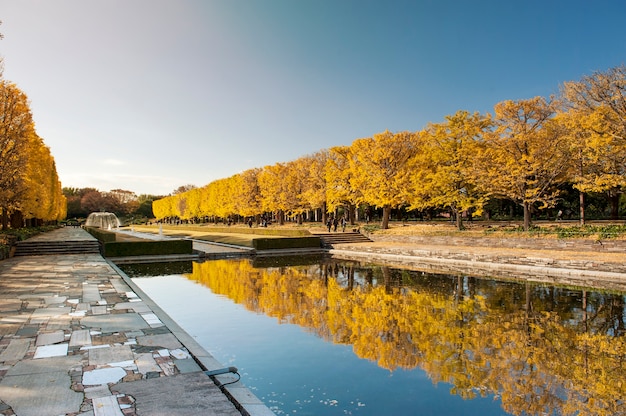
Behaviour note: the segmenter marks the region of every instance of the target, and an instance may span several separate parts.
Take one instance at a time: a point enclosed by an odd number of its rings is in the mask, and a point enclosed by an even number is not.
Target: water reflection
[[[253,311],[277,318],[281,322],[297,324],[329,341],[351,345],[359,357],[377,362],[379,366],[390,370],[423,368],[434,383],[447,382],[453,385],[452,393],[470,399],[479,396],[494,395],[500,399],[504,410],[513,414],[582,414],[605,415],[624,414],[626,391],[626,313],[624,293],[606,293],[581,289],[498,281],[472,277],[435,275],[386,267],[367,267],[354,262],[329,260],[320,258],[305,265],[290,265],[282,259],[280,264],[266,264],[258,268],[249,260],[215,260],[193,265],[193,272],[187,276]]]

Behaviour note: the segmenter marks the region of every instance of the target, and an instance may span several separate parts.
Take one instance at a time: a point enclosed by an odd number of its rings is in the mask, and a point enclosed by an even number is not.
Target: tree
[[[172,193],[174,195],[184,193],[188,191],[196,188],[196,186],[192,184],[188,184],[186,185],[182,185],[175,189]]]
[[[325,178],[327,190],[326,204],[329,211],[333,211],[338,207],[342,205],[348,205],[350,213],[349,218],[351,224],[354,224],[355,217],[354,213],[358,201],[362,199],[358,189],[354,188],[351,183],[353,172],[350,168],[350,163],[354,156],[350,146],[338,146],[330,148],[327,162],[325,168]]]
[[[417,153],[417,134],[409,132],[394,133],[386,131],[369,138],[359,139],[354,141],[351,146],[351,151],[354,156],[350,161],[350,168],[352,172],[351,187],[356,188],[361,195],[361,201],[379,207],[383,208],[382,229],[388,229],[391,209],[406,203],[404,198],[405,190],[409,185],[409,176],[408,161]]]
[[[472,163],[485,134],[491,126],[490,117],[483,116],[477,113],[471,115],[464,111],[459,111],[454,115],[446,117],[446,122],[432,125],[421,134],[422,138],[420,150],[411,161],[412,170],[412,186],[407,189],[408,193],[406,197],[411,203],[413,208],[424,208],[437,207],[450,209],[456,220],[457,228],[463,230],[462,215],[463,211],[475,209],[479,213],[486,199],[484,194],[477,189],[475,176]]]
[[[562,126],[553,119],[556,107],[556,102],[539,97],[526,100],[501,102],[495,106],[495,130],[485,135],[485,150],[476,159],[476,178],[481,191],[490,196],[507,198],[522,206],[524,214],[524,229],[529,230],[531,209],[538,203],[540,208],[550,207],[556,203],[559,193],[557,186],[565,181],[570,161],[570,151]]]
[[[8,223],[8,215],[13,211],[19,208],[19,202],[24,191],[24,173],[28,162],[27,149],[29,137],[34,133],[34,126],[26,95],[13,84],[4,80],[0,80],[0,209],[2,213],[2,228],[6,230]]]
[[[301,194],[301,198],[306,206],[315,211],[321,210],[324,217],[326,209],[327,187],[327,183],[325,179],[325,167],[329,158],[329,154],[328,150],[322,150],[304,158],[305,162],[309,166],[305,166],[305,175],[303,179],[303,189]]]
[[[580,168],[574,179],[574,187],[583,194],[589,192],[606,193],[612,203],[611,218],[617,219],[619,198],[626,186],[626,66],[622,65],[604,72],[597,72],[590,76],[583,77],[580,82],[565,82],[561,89],[568,115],[571,137],[578,146],[578,160]],[[584,222],[582,215],[580,220]]]

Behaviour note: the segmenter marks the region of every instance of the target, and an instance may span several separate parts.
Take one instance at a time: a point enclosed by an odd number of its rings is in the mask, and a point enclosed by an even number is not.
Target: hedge
[[[274,238],[258,238],[253,240],[253,245],[256,250],[287,249],[294,248],[321,248],[321,241],[319,237],[315,236],[311,236],[309,237],[296,237]]]
[[[310,236],[311,234],[308,230],[304,229],[267,228],[263,227],[232,226],[228,227],[216,226],[178,225],[174,226],[168,225],[163,225],[162,230],[179,231],[183,232],[184,230],[202,232],[207,234],[214,233],[230,233],[243,234],[264,235],[297,237]]]
[[[85,230],[89,232],[93,236],[101,242],[103,243],[114,242],[116,241],[116,233],[109,231],[103,230],[97,227],[85,227]]]
[[[137,256],[160,255],[183,254],[193,254],[192,240],[165,240],[163,241],[144,241],[108,242],[104,243],[104,257]]]

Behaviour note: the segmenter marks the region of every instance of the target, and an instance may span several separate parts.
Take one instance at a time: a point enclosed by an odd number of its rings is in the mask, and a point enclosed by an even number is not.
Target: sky
[[[13,82],[29,97],[37,132],[51,150],[63,187],[129,190],[137,194],[166,195],[184,184],[199,186],[251,169],[286,162],[384,131],[418,131],[460,110],[490,114],[498,102],[558,94],[561,83],[626,64],[626,2],[619,0],[389,0],[0,0],[0,55],[4,60],[4,78]]]

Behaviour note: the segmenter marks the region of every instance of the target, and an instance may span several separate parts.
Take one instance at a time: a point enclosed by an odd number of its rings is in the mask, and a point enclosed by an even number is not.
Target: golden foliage
[[[226,296],[252,311],[274,317],[280,322],[297,324],[329,341],[351,345],[359,357],[377,362],[379,366],[390,370],[420,368],[426,371],[434,383],[447,382],[453,386],[451,392],[469,399],[477,396],[494,395],[501,399],[504,410],[513,414],[566,414],[608,415],[621,413],[626,395],[626,340],[624,335],[616,336],[603,328],[600,310],[596,316],[563,320],[555,313],[533,313],[527,305],[542,302],[542,297],[533,298],[529,286],[520,292],[522,304],[516,304],[509,290],[501,293],[491,287],[481,286],[482,295],[472,294],[474,282],[459,277],[454,280],[446,279],[436,287],[417,284],[411,288],[397,286],[388,268],[380,267],[362,281],[351,264],[325,264],[257,269],[247,260],[236,261],[216,260],[195,265],[189,278],[209,287],[214,293]],[[614,314],[622,319],[625,308],[623,297],[607,295],[607,299],[614,299]]]

